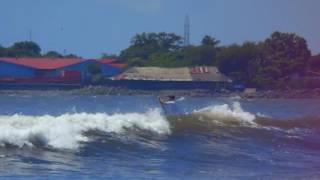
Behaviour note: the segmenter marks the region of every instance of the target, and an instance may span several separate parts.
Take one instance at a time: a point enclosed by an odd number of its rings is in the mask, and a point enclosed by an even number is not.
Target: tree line
[[[246,42],[242,44],[234,44],[226,46],[220,45],[220,41],[213,37],[209,36],[204,36],[200,45],[183,46],[183,38],[173,33],[143,33],[135,35],[132,39],[130,46],[122,51],[118,58],[132,66],[154,66],[169,67],[192,66],[200,65],[217,66],[221,72],[230,77],[234,82],[243,84],[247,86],[256,87],[264,89],[283,88],[291,88],[292,85],[287,82],[294,76],[302,77],[306,75],[311,65],[320,67],[320,59],[310,62],[311,52],[308,47],[306,40],[294,33],[277,32],[272,33],[266,40],[259,42]]]
[[[48,51],[47,53],[43,54],[41,54],[41,50],[40,46],[36,43],[31,41],[20,41],[22,42],[17,42],[12,45],[13,46],[8,47],[4,47],[0,45],[0,57],[40,57],[59,58],[80,58],[80,57],[74,54],[71,54],[63,55],[55,51]]]
[[[119,55],[102,54],[102,57],[113,58],[128,64],[128,67],[137,66],[181,67],[188,66],[199,66],[203,65],[212,66],[217,66],[221,72],[231,78],[234,82],[243,84],[247,86],[256,87],[264,89],[283,88],[291,88],[289,81],[293,76],[304,77],[310,71],[316,71],[320,69],[320,55],[311,58],[311,53],[308,47],[307,42],[304,38],[294,33],[285,33],[276,31],[263,41],[259,42],[246,42],[242,44],[221,45],[219,40],[208,35],[204,36],[199,45],[195,45],[183,46],[183,37],[176,34],[163,32],[157,33],[144,33],[136,34],[131,40],[129,47],[121,51]],[[36,43],[27,41],[18,42],[7,48],[0,46],[0,57],[42,57],[63,58],[78,57],[77,55],[71,54],[64,56],[54,51],[50,51],[45,54],[41,54],[41,48]]]

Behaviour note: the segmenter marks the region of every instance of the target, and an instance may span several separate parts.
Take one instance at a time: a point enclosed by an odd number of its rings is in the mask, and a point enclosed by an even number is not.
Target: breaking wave
[[[319,131],[320,123],[320,116],[311,116],[295,117],[287,119],[279,119],[259,113],[255,114],[244,110],[239,102],[235,102],[230,105],[226,104],[218,105],[211,106],[196,110],[190,114],[169,117],[171,123],[175,129],[182,129],[191,128],[201,130],[207,129],[212,130],[212,128],[221,127],[233,127],[237,128],[241,126],[244,127],[256,128],[267,129],[271,130],[278,129],[286,131],[292,129],[306,129],[315,130]]]
[[[76,113],[64,114],[57,116],[48,115],[36,116],[32,116],[17,114],[10,116],[0,116],[0,127],[3,131],[0,131],[0,146],[4,147],[8,145],[20,147],[28,147],[41,146],[50,147],[58,149],[78,149],[82,143],[91,141],[92,139],[88,134],[91,132],[100,132],[106,134],[112,133],[121,135],[130,136],[129,132],[133,130],[140,131],[145,131],[162,136],[170,135],[172,130],[176,129],[176,125],[175,118],[170,117],[166,118],[163,114],[160,109],[154,109],[144,113],[132,113],[116,114],[110,115],[106,113]],[[201,118],[204,117],[213,119],[222,122],[245,122],[250,123],[254,120],[255,116],[247,112],[243,111],[239,103],[235,103],[231,107],[227,105],[212,106],[193,112],[191,116],[191,121],[201,123]],[[183,123],[188,124],[188,120],[189,118],[182,115],[178,117],[183,119]]]
[[[41,144],[47,146],[59,149],[76,149],[80,147],[81,142],[87,142],[91,139],[84,134],[91,131],[100,131],[104,133],[111,133],[122,134],[131,129],[139,129],[149,131],[161,135],[167,135],[171,133],[169,122],[161,115],[160,110],[152,110],[141,114],[137,113],[119,114],[110,115],[103,113],[90,114],[90,113],[65,114],[58,116],[45,115],[41,116],[29,116],[16,114],[12,116],[0,116],[0,125],[1,129],[0,134],[0,146],[12,145],[20,147],[28,146],[31,147]]]
[[[251,125],[255,124],[254,120],[256,119],[256,115],[253,114],[249,112],[244,111],[241,106],[239,102],[234,102],[231,106],[226,104],[221,105],[211,106],[198,110],[194,111],[193,114],[198,115],[202,118],[210,119],[217,122],[224,123],[232,123],[251,124]]]
[[[243,127],[257,128],[262,127],[274,127],[283,129],[320,127],[320,122],[318,118],[308,118],[285,120],[278,120],[248,112],[243,110],[240,103],[236,102],[230,105],[226,104],[210,106],[202,109],[196,110],[189,114],[179,115],[175,115],[166,117],[160,109],[152,109],[144,113],[120,113],[111,115],[106,113],[72,113],[55,116],[49,115],[33,116],[17,114],[14,115],[0,116],[0,147],[14,146],[17,147],[47,147],[57,149],[66,149],[75,150],[82,146],[83,144],[94,140],[90,135],[91,131],[97,134],[114,134],[126,137],[130,137],[136,135],[140,136],[142,131],[150,134],[165,137],[181,130],[191,129],[200,131],[216,129],[222,126],[226,129],[232,128]]]

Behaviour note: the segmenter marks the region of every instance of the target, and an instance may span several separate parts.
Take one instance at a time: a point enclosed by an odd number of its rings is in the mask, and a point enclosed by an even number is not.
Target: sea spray
[[[114,133],[121,134],[126,132],[126,130],[135,128],[162,135],[167,135],[171,133],[169,123],[161,114],[159,109],[154,109],[144,113],[137,113],[117,114],[111,115],[104,113],[84,113],[64,114],[57,116],[46,115],[40,116],[30,116],[17,114],[12,116],[0,116],[0,126],[2,130],[0,132],[0,146],[4,146],[8,144],[20,147],[28,146],[32,147],[38,144],[59,149],[75,149],[79,148],[82,142],[90,141],[89,137],[85,136],[86,132],[94,130],[100,131],[106,133]]]
[[[202,109],[193,111],[193,114],[201,116],[207,118],[205,119],[210,119],[217,122],[222,123],[229,123],[231,122],[245,124],[249,125],[253,125],[255,124],[254,120],[257,119],[255,115],[249,112],[244,111],[241,106],[242,105],[238,102],[234,102],[231,106],[227,104],[217,105],[206,107]]]

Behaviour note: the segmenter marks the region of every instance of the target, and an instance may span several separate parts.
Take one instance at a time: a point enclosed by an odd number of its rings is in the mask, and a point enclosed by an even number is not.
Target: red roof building
[[[88,66],[91,64],[99,64],[100,67],[104,76],[112,76],[117,74],[121,72],[126,65],[118,62],[113,59],[88,59],[88,60],[77,58],[0,58],[0,77],[21,77],[44,76],[55,77],[61,75],[62,72],[66,70],[69,71],[80,71],[82,75],[87,76],[88,72]]]
[[[50,70],[52,70],[57,69],[76,64],[86,61],[85,59],[77,58],[0,58],[0,61],[2,61],[10,63],[17,64],[37,69]],[[122,63],[118,63],[117,60],[104,58],[105,59],[92,59],[94,60],[101,63],[110,65],[119,68],[124,68],[126,65]]]
[[[2,61],[10,63],[17,64],[33,68],[38,69],[44,69],[51,70],[60,68],[71,65],[79,63],[85,61],[82,59],[78,59],[72,58],[74,59],[64,58],[0,58],[0,61]]]
[[[98,61],[105,64],[109,64],[110,65],[121,69],[126,67],[128,65],[118,62],[117,60],[109,58],[101,58],[103,59],[98,59]]]

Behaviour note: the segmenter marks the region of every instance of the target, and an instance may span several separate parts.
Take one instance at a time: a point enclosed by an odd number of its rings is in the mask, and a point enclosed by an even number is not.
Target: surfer
[[[177,113],[177,108],[175,104],[176,98],[174,95],[170,95],[165,98],[165,99],[160,97],[159,95],[158,98],[158,99],[166,115],[167,114],[168,116],[169,111],[172,115],[173,114]]]
[[[175,103],[176,97],[173,95],[168,96],[166,99],[163,99],[159,96],[158,98],[160,103],[163,105]]]

